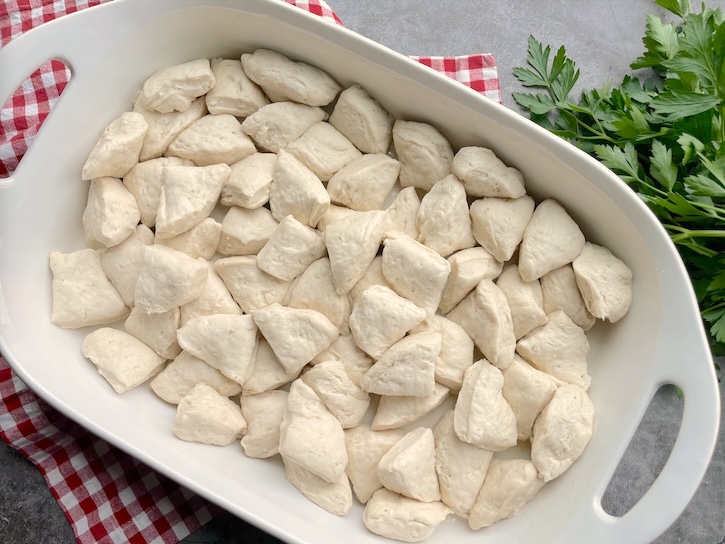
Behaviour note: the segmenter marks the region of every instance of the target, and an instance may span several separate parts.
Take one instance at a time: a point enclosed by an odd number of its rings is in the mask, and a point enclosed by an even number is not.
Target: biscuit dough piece
[[[632,300],[632,272],[621,260],[616,257],[606,248],[587,242],[580,254],[572,263],[577,285],[589,312],[595,317],[601,319],[606,319],[613,323],[624,317],[629,310]]]
[[[232,206],[227,212],[222,222],[222,229],[217,250],[221,253],[227,255],[256,255],[265,245],[279,224],[268,208],[262,207],[254,209],[248,209]]]
[[[359,387],[362,377],[373,364],[373,360],[362,350],[357,346],[352,335],[341,335],[331,343],[329,347],[320,352],[310,363],[314,365],[331,360],[341,362],[345,367],[346,372],[354,384]]]
[[[111,323],[128,317],[129,309],[118,292],[103,271],[99,252],[90,248],[67,254],[52,251],[49,257],[49,265],[53,276],[52,289],[52,307],[51,322],[60,327],[68,329]]]
[[[262,107],[256,112],[246,118],[242,123],[242,130],[253,139],[260,148],[273,153],[278,153],[285,148],[288,144],[301,136],[313,125],[328,118],[324,109],[286,101],[287,102],[275,102]]]
[[[559,476],[571,466],[580,456],[591,438],[593,429],[594,407],[586,392],[576,385],[563,384],[557,390],[534,424],[533,431],[531,458],[542,479],[547,482]]]
[[[202,118],[207,112],[205,101],[203,97],[193,101],[190,107],[184,112],[159,113],[144,107],[140,100],[135,101],[133,111],[142,114],[149,126],[142,146],[139,159],[145,161],[159,157],[164,154],[173,140],[184,130],[196,121]]]
[[[340,422],[343,429],[353,428],[359,424],[366,412],[370,403],[370,398],[367,392],[355,385],[347,374],[345,366],[342,362],[330,360],[317,364],[302,375],[301,379],[314,390],[329,410]]]
[[[373,431],[369,425],[357,425],[359,426],[345,430],[345,441],[348,454],[348,463],[346,470],[356,496],[359,501],[364,504],[369,500],[375,491],[383,487],[377,472],[377,468],[381,458],[401,439],[405,436],[405,432],[401,430]]]
[[[379,103],[374,99],[363,89],[355,84],[341,92],[330,118],[330,123],[345,136],[361,151],[368,154],[385,154],[389,149],[392,135],[393,117],[381,107]]]
[[[477,285],[475,290],[464,298],[456,307],[447,314],[447,318],[463,327],[485,357],[499,369],[504,369],[511,363],[516,349],[516,342],[511,311],[504,293],[492,280],[484,279]]]
[[[106,127],[91,151],[83,167],[81,176],[84,181],[104,177],[123,178],[139,161],[139,157],[145,136],[149,126],[147,120],[138,112],[125,112]]]
[[[202,259],[194,259],[185,254],[163,246],[155,244],[150,246],[144,246],[142,262],[135,290],[135,302],[139,309],[147,313],[161,313],[183,305],[197,298],[202,292],[207,280],[207,263]]]
[[[398,294],[410,300],[425,310],[428,316],[434,315],[438,308],[451,268],[450,263],[433,250],[414,240],[402,233],[393,231],[386,233],[383,241],[382,264],[383,273]]]
[[[577,385],[585,390],[589,387],[591,380],[587,368],[587,356],[589,349],[589,344],[584,331],[571,320],[564,311],[556,311],[549,315],[549,320],[545,325],[533,331],[518,341],[516,349],[520,356],[540,370],[549,374],[560,380]]]
[[[331,204],[330,205],[318,222],[317,227],[320,232],[324,233],[328,225],[330,225],[347,216],[355,213],[355,210]]]
[[[150,383],[151,388],[160,398],[172,404],[179,404],[181,401],[196,384],[203,383],[215,389],[220,395],[227,397],[236,395],[241,392],[241,385],[229,379],[218,370],[187,352],[183,351],[158,374],[153,379]]]
[[[400,169],[400,162],[384,154],[365,154],[349,163],[332,176],[328,184],[327,189],[332,201],[339,203],[359,211],[377,210],[382,209],[387,198],[397,180]]]
[[[417,217],[421,201],[416,191],[415,187],[402,188],[391,205],[386,209],[387,217],[387,231],[398,231],[402,232],[414,240],[418,239]]]
[[[159,157],[136,164],[123,178],[123,184],[135,197],[140,214],[140,219],[143,224],[150,228],[155,226],[157,212],[163,181],[163,169],[167,166],[194,166],[193,161],[176,157]]]
[[[472,203],[470,207],[473,235],[478,243],[502,263],[510,260],[523,237],[526,228],[534,211],[535,204],[533,199],[527,195],[517,199],[483,198]]]
[[[177,335],[178,341],[183,350],[201,359],[211,366],[217,369],[228,378],[240,384],[244,383],[251,374],[256,357],[257,345],[257,328],[251,315],[234,315],[216,314],[191,319],[178,330]]]
[[[101,262],[104,272],[129,308],[133,308],[135,301],[135,288],[142,259],[142,247],[153,244],[153,233],[144,225],[138,225],[133,233],[128,236],[124,241],[100,254]]]
[[[352,335],[357,345],[377,361],[391,345],[404,337],[406,333],[425,319],[427,313],[412,302],[398,295],[393,291],[383,286],[372,286],[364,291],[358,298],[353,307],[349,322]]]
[[[248,313],[274,303],[282,303],[284,300],[290,286],[290,282],[281,280],[264,272],[258,267],[255,256],[236,256],[217,260],[214,264],[215,269],[221,278],[234,299],[244,311]]]
[[[300,370],[320,352],[331,344],[339,335],[338,329],[322,314],[313,310],[305,309],[288,308],[276,303],[254,311],[252,314],[257,325],[282,365],[289,372],[295,372]]]
[[[540,326],[546,324],[547,318],[543,308],[543,296],[539,280],[534,280],[530,282],[526,282],[521,279],[517,265],[507,265],[495,283],[504,292],[511,311],[515,338],[519,339]]]
[[[430,396],[434,392],[435,384],[435,367],[441,348],[441,334],[437,332],[422,332],[408,335],[391,346],[369,370],[362,378],[361,387],[368,392],[382,395],[424,397]]]
[[[112,247],[121,243],[133,233],[140,220],[140,213],[134,197],[124,186],[119,179],[108,177],[95,178],[90,183],[87,204],[82,217],[82,221],[86,240],[89,246],[99,249],[103,247]]]
[[[289,383],[298,377],[300,370],[288,372],[281,364],[265,339],[261,336],[258,340],[258,347],[252,373],[243,384],[242,395],[254,395],[275,389]]]
[[[171,238],[162,238],[156,237],[155,243],[171,248],[186,254],[193,258],[209,259],[216,253],[220,240],[222,232],[222,224],[218,223],[215,219],[208,217],[202,220],[188,230],[178,235]]]
[[[539,278],[548,272],[571,262],[578,257],[585,245],[585,239],[579,227],[560,204],[554,200],[548,198],[537,206],[524,232],[519,252],[519,272],[524,281],[532,281]]]
[[[237,206],[249,209],[256,209],[268,202],[270,190],[273,179],[273,174],[277,156],[273,153],[254,153],[230,166],[231,172],[222,190],[221,197],[221,203],[226,206]]]
[[[152,314],[148,314],[142,310],[134,307],[125,322],[124,327],[127,332],[140,340],[153,349],[157,354],[165,359],[173,359],[179,355],[181,349],[177,341],[176,333],[180,323],[180,308],[173,308],[169,311]]]
[[[348,476],[344,473],[335,481],[330,483],[303,467],[282,456],[285,469],[285,477],[291,483],[307,498],[330,513],[340,516],[346,516],[352,508],[352,493]]]
[[[337,418],[331,413],[314,391],[301,380],[297,379],[290,386],[287,405],[280,428],[279,453],[285,458],[302,466],[329,483],[334,483],[342,477],[348,460],[345,444],[344,432]]]
[[[285,281],[290,281],[294,279],[307,269],[313,262],[321,258],[326,252],[325,241],[318,231],[307,226],[290,215],[282,220],[271,233],[270,238],[257,255],[257,264],[259,268],[271,275]]]
[[[138,339],[123,331],[105,327],[96,330],[87,335],[83,340],[81,348],[83,356],[91,360],[98,370],[99,374],[104,377],[117,393],[121,394],[145,382],[162,370],[165,360]]]
[[[476,287],[482,279],[494,279],[499,276],[503,268],[502,263],[492,256],[488,251],[481,247],[464,249],[453,254],[447,259],[451,266],[451,270],[439,306],[442,312],[447,313],[451,310]]]
[[[342,168],[354,160],[363,156],[359,150],[335,128],[327,122],[321,121],[312,126],[301,136],[288,145],[285,150],[296,157],[319,177],[320,181],[327,182]]]
[[[593,326],[596,320],[588,311],[577,284],[572,265],[564,265],[545,274],[540,278],[544,307],[544,311],[548,314],[560,310],[564,311],[576,324],[586,331]]]
[[[185,166],[167,166],[163,171],[163,185],[160,196],[156,220],[156,237],[161,238],[172,238],[189,230],[209,215],[216,205],[223,186],[230,173],[230,167],[224,164],[217,164],[203,167]]]
[[[439,501],[433,502],[423,502],[396,494],[386,489],[380,489],[373,494],[367,504],[363,513],[363,521],[368,530],[377,535],[405,542],[418,542],[423,541],[430,537],[437,526],[444,521],[451,511],[446,505]]]
[[[246,117],[252,114],[260,108],[269,103],[269,101],[260,88],[245,75],[240,60],[216,58],[211,60],[211,68],[213,72],[215,81],[214,85],[206,94],[206,102],[209,112],[214,115],[223,114],[229,114],[239,117]]]
[[[207,271],[207,279],[204,287],[199,297],[188,303],[180,307],[180,326],[192,319],[198,317],[216,314],[227,314],[238,315],[242,313],[241,309],[234,299],[222,280],[215,271],[213,263],[206,261]]]
[[[295,62],[278,52],[259,48],[252,53],[243,54],[241,58],[245,73],[262,88],[267,96],[274,102],[284,101],[288,100],[311,106],[324,106],[330,103],[342,89],[339,84],[326,73],[320,69],[302,62]]]
[[[293,155],[283,150],[278,154],[273,175],[273,181],[270,191],[269,204],[273,215],[278,221],[282,221],[286,216],[291,215],[304,224],[314,228],[330,205],[330,198],[321,181],[313,172]]]
[[[382,271],[382,256],[376,256],[373,260],[368,268],[360,279],[348,293],[348,297],[353,305],[360,294],[368,288],[374,285],[380,285],[392,289],[392,287],[385,277]]]
[[[267,458],[278,454],[280,432],[279,430],[287,403],[288,392],[281,390],[275,390],[253,395],[242,396],[240,400],[242,413],[248,425],[247,433],[241,438],[241,446],[246,456],[256,458]]]
[[[454,175],[449,175],[436,183],[426,195],[422,198],[417,218],[417,225],[419,233],[418,241],[445,257],[459,250],[473,247],[476,243],[471,230],[471,220],[465,190],[459,180]]]
[[[515,356],[513,362],[507,369],[503,370],[504,382],[502,393],[504,397],[511,406],[516,416],[518,433],[518,440],[523,441],[528,440],[531,436],[533,424],[543,409],[550,401],[558,386],[557,380],[547,374],[536,369],[518,356]]]
[[[324,236],[329,256],[332,273],[337,293],[341,295],[347,294],[363,276],[377,254],[386,227],[385,212],[381,211],[354,212],[326,228]]]
[[[348,323],[351,310],[350,303],[347,296],[337,294],[335,288],[330,261],[326,256],[312,263],[293,282],[286,296],[284,305],[295,308],[316,310],[327,317],[340,330],[341,334],[349,334],[349,327]]]
[[[183,112],[188,110],[195,99],[205,94],[212,89],[215,83],[215,77],[208,59],[200,59],[177,65],[163,68],[158,70],[144,82],[142,92],[138,100],[146,107],[160,113],[169,113],[175,111]]]
[[[504,379],[500,370],[484,359],[475,363],[466,371],[463,384],[457,400],[454,412],[454,427],[456,435],[465,442],[490,451],[501,451],[517,444],[517,421],[513,409],[503,396]]]
[[[531,500],[544,485],[544,480],[538,477],[536,469],[531,461],[523,459],[494,459],[491,463],[480,491],[469,517],[469,526],[475,530],[490,526],[498,521],[515,516],[523,506]]]
[[[436,471],[434,437],[430,428],[420,427],[407,434],[388,451],[382,457],[377,468],[379,479],[385,488],[408,497],[425,502],[432,502],[441,500],[438,478]]]
[[[435,443],[436,470],[440,486],[441,500],[447,505],[458,515],[464,518],[468,517],[483,484],[489,464],[493,456],[493,452],[473,446],[462,441],[456,436],[454,429],[454,412],[451,410],[446,413],[433,428]]]
[[[241,123],[232,115],[226,114],[208,115],[201,118],[182,131],[169,145],[166,152],[166,156],[176,156],[192,160],[199,166],[207,166],[221,163],[232,164],[256,152],[256,148],[252,140],[241,129]]]
[[[510,198],[516,199],[525,195],[525,190],[523,177],[520,171],[512,167],[507,166],[488,148],[472,146],[462,148],[456,153],[451,166],[451,170],[461,181],[465,187],[467,194],[476,198],[487,197]]]
[[[240,407],[228,398],[220,394],[212,387],[204,383],[198,383],[182,398],[177,407],[177,413],[173,429],[174,435],[183,440],[221,446],[226,446],[238,440],[247,431],[247,424],[242,415]]]
[[[451,165],[454,155],[449,142],[434,126],[425,123],[410,121],[396,120],[393,127],[393,141],[395,151],[401,164],[401,168],[399,180],[402,187],[414,186],[428,191],[439,181],[451,174]]]
[[[382,396],[375,415],[371,425],[372,430],[379,431],[399,428],[414,422],[433,411],[449,397],[449,388],[436,383],[433,394],[427,397],[393,396]]]
[[[437,332],[441,335],[441,348],[435,364],[435,381],[449,388],[453,391],[459,391],[462,385],[465,370],[474,363],[474,342],[460,325],[440,315],[434,315],[413,329],[410,333]]]

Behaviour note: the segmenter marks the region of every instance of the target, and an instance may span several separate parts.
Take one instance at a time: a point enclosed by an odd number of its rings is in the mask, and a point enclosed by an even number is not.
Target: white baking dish
[[[0,187],[0,348],[21,378],[50,404],[100,436],[237,515],[289,542],[380,542],[363,527],[359,505],[345,518],[334,517],[311,503],[285,481],[280,463],[246,458],[238,447],[219,448],[179,441],[170,431],[175,411],[152,394],[146,385],[119,397],[80,354],[80,341],[88,331],[65,331],[50,324],[51,280],[47,262],[51,250],[68,252],[84,248],[81,220],[88,185],[80,180],[81,166],[104,126],[129,107],[137,88],[158,67],[202,57],[236,57],[261,45],[322,67],[344,84],[359,83],[397,117],[434,123],[456,146],[476,144],[490,146],[507,162],[521,169],[535,198],[554,197],[566,206],[590,240],[607,246],[634,270],[634,301],[630,314],[615,326],[598,325],[590,336],[591,395],[597,410],[594,436],[585,453],[569,472],[550,484],[517,517],[480,532],[471,532],[463,521],[443,523],[430,542],[507,542],[575,543],[648,542],[666,529],[685,507],[699,485],[712,454],[718,429],[719,401],[716,378],[696,302],[684,268],[664,230],[634,194],[619,179],[594,160],[516,114],[441,75],[364,38],[276,0],[119,0],[54,21],[27,33],[0,50],[0,100],[5,100],[21,81],[48,58],[60,58],[70,65],[74,76],[15,174]],[[650,490],[626,516],[615,519],[602,511],[600,499],[654,392],[663,383],[677,384],[685,395],[682,427],[669,461]]]

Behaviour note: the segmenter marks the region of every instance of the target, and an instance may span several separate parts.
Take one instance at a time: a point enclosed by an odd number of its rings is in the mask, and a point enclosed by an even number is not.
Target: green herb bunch
[[[515,101],[529,112],[534,121],[594,156],[621,177],[643,200],[659,219],[677,246],[690,275],[716,356],[725,354],[725,147],[725,24],[722,10],[702,6],[701,13],[692,13],[690,0],[655,0],[658,4],[683,19],[679,25],[663,22],[658,16],[648,15],[644,39],[646,52],[629,66],[634,70],[651,69],[648,79],[626,76],[618,88],[610,84],[598,90],[583,90],[579,101],[569,97],[580,73],[562,45],[551,60],[551,49],[530,36],[528,48],[528,68],[514,68],[514,74],[524,86],[545,89],[537,93],[514,93]]]

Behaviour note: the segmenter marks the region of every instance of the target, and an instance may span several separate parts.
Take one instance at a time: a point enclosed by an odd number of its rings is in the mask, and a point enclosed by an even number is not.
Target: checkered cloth
[[[0,354],[0,438],[25,456],[38,467],[70,523],[79,543],[175,543],[200,527],[221,510],[144,465],[63,416],[36,396],[16,375]],[[62,62],[53,60],[46,63],[26,80],[0,111],[0,176],[4,177],[13,172],[50,110],[69,80],[70,72]],[[22,33],[57,17],[106,2],[111,0],[0,0],[0,42],[3,46]],[[500,101],[499,85],[494,58],[490,55],[477,54],[460,57],[410,57],[449,76],[494,100]],[[286,1],[336,24],[343,24],[323,0]]]

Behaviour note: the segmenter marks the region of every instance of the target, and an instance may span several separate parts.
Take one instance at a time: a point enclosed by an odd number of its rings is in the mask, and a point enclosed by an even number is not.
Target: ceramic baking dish
[[[594,435],[587,449],[570,471],[546,486],[519,516],[474,533],[461,521],[443,523],[429,542],[548,543],[649,543],[678,517],[696,490],[712,455],[718,427],[719,401],[716,378],[693,292],[676,250],[653,215],[619,179],[593,159],[520,116],[441,75],[352,32],[276,0],[119,0],[45,24],[0,49],[0,100],[5,101],[21,81],[46,60],[57,57],[71,66],[72,79],[15,174],[0,187],[0,348],[15,371],[34,391],[67,416],[173,479],[283,540],[302,543],[345,542],[352,544],[382,541],[363,527],[360,504],[345,518],[336,517],[315,506],[284,480],[281,463],[246,458],[237,446],[221,448],[179,441],[171,432],[175,410],[153,395],[147,385],[118,396],[80,354],[80,341],[89,330],[69,331],[50,325],[51,289],[48,255],[53,250],[68,252],[84,248],[81,220],[88,185],[80,180],[81,167],[104,126],[127,109],[144,80],[158,68],[201,57],[235,57],[262,45],[326,69],[343,84],[359,83],[398,118],[429,122],[439,127],[455,147],[484,144],[524,173],[529,191],[535,198],[554,197],[565,205],[591,241],[606,245],[634,270],[634,300],[630,313],[615,326],[597,325],[590,335],[591,396],[597,410]],[[622,518],[605,514],[599,501],[654,392],[663,384],[674,383],[684,392],[684,418],[669,461],[648,493]]]

